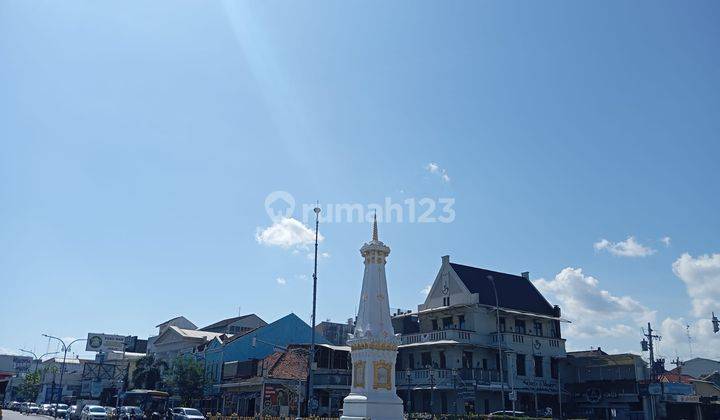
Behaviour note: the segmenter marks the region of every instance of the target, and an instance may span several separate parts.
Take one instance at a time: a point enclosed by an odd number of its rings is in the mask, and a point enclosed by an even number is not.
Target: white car
[[[93,405],[87,405],[81,410],[80,420],[107,420],[107,414],[105,408],[101,406]]]
[[[205,416],[199,411],[197,409],[191,408],[176,407],[172,409],[173,420],[205,420]]]

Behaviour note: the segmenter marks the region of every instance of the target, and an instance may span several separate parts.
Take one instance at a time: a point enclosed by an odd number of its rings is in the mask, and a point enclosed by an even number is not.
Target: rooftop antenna
[[[238,317],[242,316],[241,310],[241,306],[238,306]]]
[[[692,340],[690,330],[690,326],[688,323],[686,326],[686,331],[688,342],[689,350],[691,359],[693,357]]]

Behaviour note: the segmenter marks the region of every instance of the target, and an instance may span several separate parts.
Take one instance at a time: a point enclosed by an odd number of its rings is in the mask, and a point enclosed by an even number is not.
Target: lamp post
[[[498,352],[499,371],[501,386],[501,397],[502,409],[505,410],[505,393],[504,389],[503,364],[503,359],[501,343],[501,336],[499,328],[500,324],[499,309],[499,301],[496,287],[494,279],[492,275],[488,275],[487,277],[490,281],[493,288],[495,300],[496,316],[496,328],[497,332]]]
[[[308,358],[308,374],[307,389],[308,415],[310,411],[310,404],[314,401],[313,378],[313,365],[315,357],[315,339],[316,317],[317,280],[317,265],[318,247],[319,215],[321,210],[318,205],[313,210],[316,216],[315,231],[314,254],[313,288],[312,309],[312,320],[311,343],[310,354]]]
[[[452,370],[453,386],[453,390],[455,395],[453,406],[454,404],[454,412],[453,414],[457,415],[458,413],[458,405],[457,384],[456,380],[457,376],[457,368],[453,368]]]
[[[431,415],[434,415],[434,386],[435,372],[434,368],[430,367],[429,368],[430,390],[431,391],[430,398],[430,409]]]
[[[57,337],[46,334],[42,334],[44,337],[57,340],[62,344],[62,350],[64,354],[63,358],[63,362],[61,368],[60,381],[59,386],[60,390],[59,394],[57,398],[57,404],[61,403],[63,379],[65,369],[66,359],[67,353],[70,348],[70,346],[76,342],[82,341],[86,341],[86,339],[76,339],[71,341],[67,346],[63,340]],[[57,415],[56,409],[53,413],[53,418],[56,419]]]
[[[407,383],[407,410],[408,414],[410,413],[411,409],[411,373],[410,368],[406,368],[405,372]]]
[[[33,355],[33,356],[35,360],[35,372],[37,372],[39,362],[40,362],[43,357],[59,353],[60,352],[49,352],[45,353],[38,357],[34,352],[28,350],[22,349],[18,349],[22,352],[24,352]]]

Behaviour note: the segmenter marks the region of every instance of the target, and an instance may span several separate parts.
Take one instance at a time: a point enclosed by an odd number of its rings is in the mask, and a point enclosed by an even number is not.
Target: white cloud
[[[691,298],[694,315],[699,318],[709,318],[712,311],[718,312],[720,308],[720,254],[704,255],[694,258],[686,252],[672,264],[673,273],[684,282],[689,296]]]
[[[654,254],[657,250],[645,246],[636,241],[636,240],[633,236],[629,236],[626,240],[614,243],[609,241],[606,239],[602,239],[593,245],[596,251],[606,250],[612,254],[617,256],[630,257],[645,257]]]
[[[18,355],[22,354],[17,350],[15,350],[8,348],[4,347],[0,347],[0,354],[13,355]]]
[[[539,279],[532,282],[548,300],[559,304],[563,312],[563,318],[570,320],[571,324],[563,324],[564,335],[573,339],[591,339],[599,337],[619,339],[626,339],[635,335],[640,336],[640,329],[632,326],[640,323],[654,320],[655,313],[635,299],[629,296],[619,296],[601,288],[600,281],[596,278],[584,274],[581,268],[566,267],[551,280]],[[595,341],[595,345],[602,344]]]
[[[277,277],[276,280],[277,284],[282,285],[286,285],[286,279],[282,277]]]
[[[419,293],[420,293],[424,295],[428,295],[431,289],[432,286],[433,285],[429,284],[422,288]]]
[[[426,170],[431,173],[440,176],[440,177],[443,181],[447,183],[450,182],[450,178],[448,174],[447,173],[446,169],[440,167],[437,163],[433,162],[429,162],[425,167]]]
[[[665,236],[660,239],[660,241],[666,246],[664,247],[669,247],[671,244],[671,237],[667,236]]]
[[[314,243],[315,233],[301,222],[293,218],[283,218],[264,229],[258,228],[256,234],[256,241],[261,244],[268,246],[278,246],[283,248],[300,247],[305,247]],[[324,239],[322,235],[318,235],[318,240],[320,243]]]
[[[319,252],[318,255],[318,260],[323,259],[327,259],[331,257],[330,253],[326,252]],[[314,253],[308,253],[307,255],[307,259],[312,260],[314,260]]]
[[[720,356],[720,335],[712,333],[712,324],[709,318],[704,319],[688,320],[681,318],[672,318],[668,317],[662,321],[659,333],[663,339],[659,342],[660,350],[660,355],[670,358],[678,354],[681,358],[686,360],[690,358],[690,345],[688,341],[688,324],[692,345],[692,357],[705,357],[715,359]]]

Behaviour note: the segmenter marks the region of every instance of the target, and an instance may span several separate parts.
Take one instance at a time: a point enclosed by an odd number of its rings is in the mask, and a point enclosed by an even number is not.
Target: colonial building
[[[200,330],[209,332],[222,333],[229,335],[244,334],[257,328],[267,325],[267,323],[255,314],[250,314],[229,318],[219,321],[200,329]]]
[[[558,410],[558,361],[565,356],[565,341],[561,335],[561,317],[560,308],[549,303],[529,280],[529,272],[518,275],[503,273],[450,262],[450,256],[443,256],[441,266],[424,303],[418,306],[417,311],[396,314],[393,318],[395,332],[401,334],[396,377],[398,393],[404,398],[407,410],[440,413],[487,413],[497,410],[514,408],[530,413],[542,412],[549,408]]]

